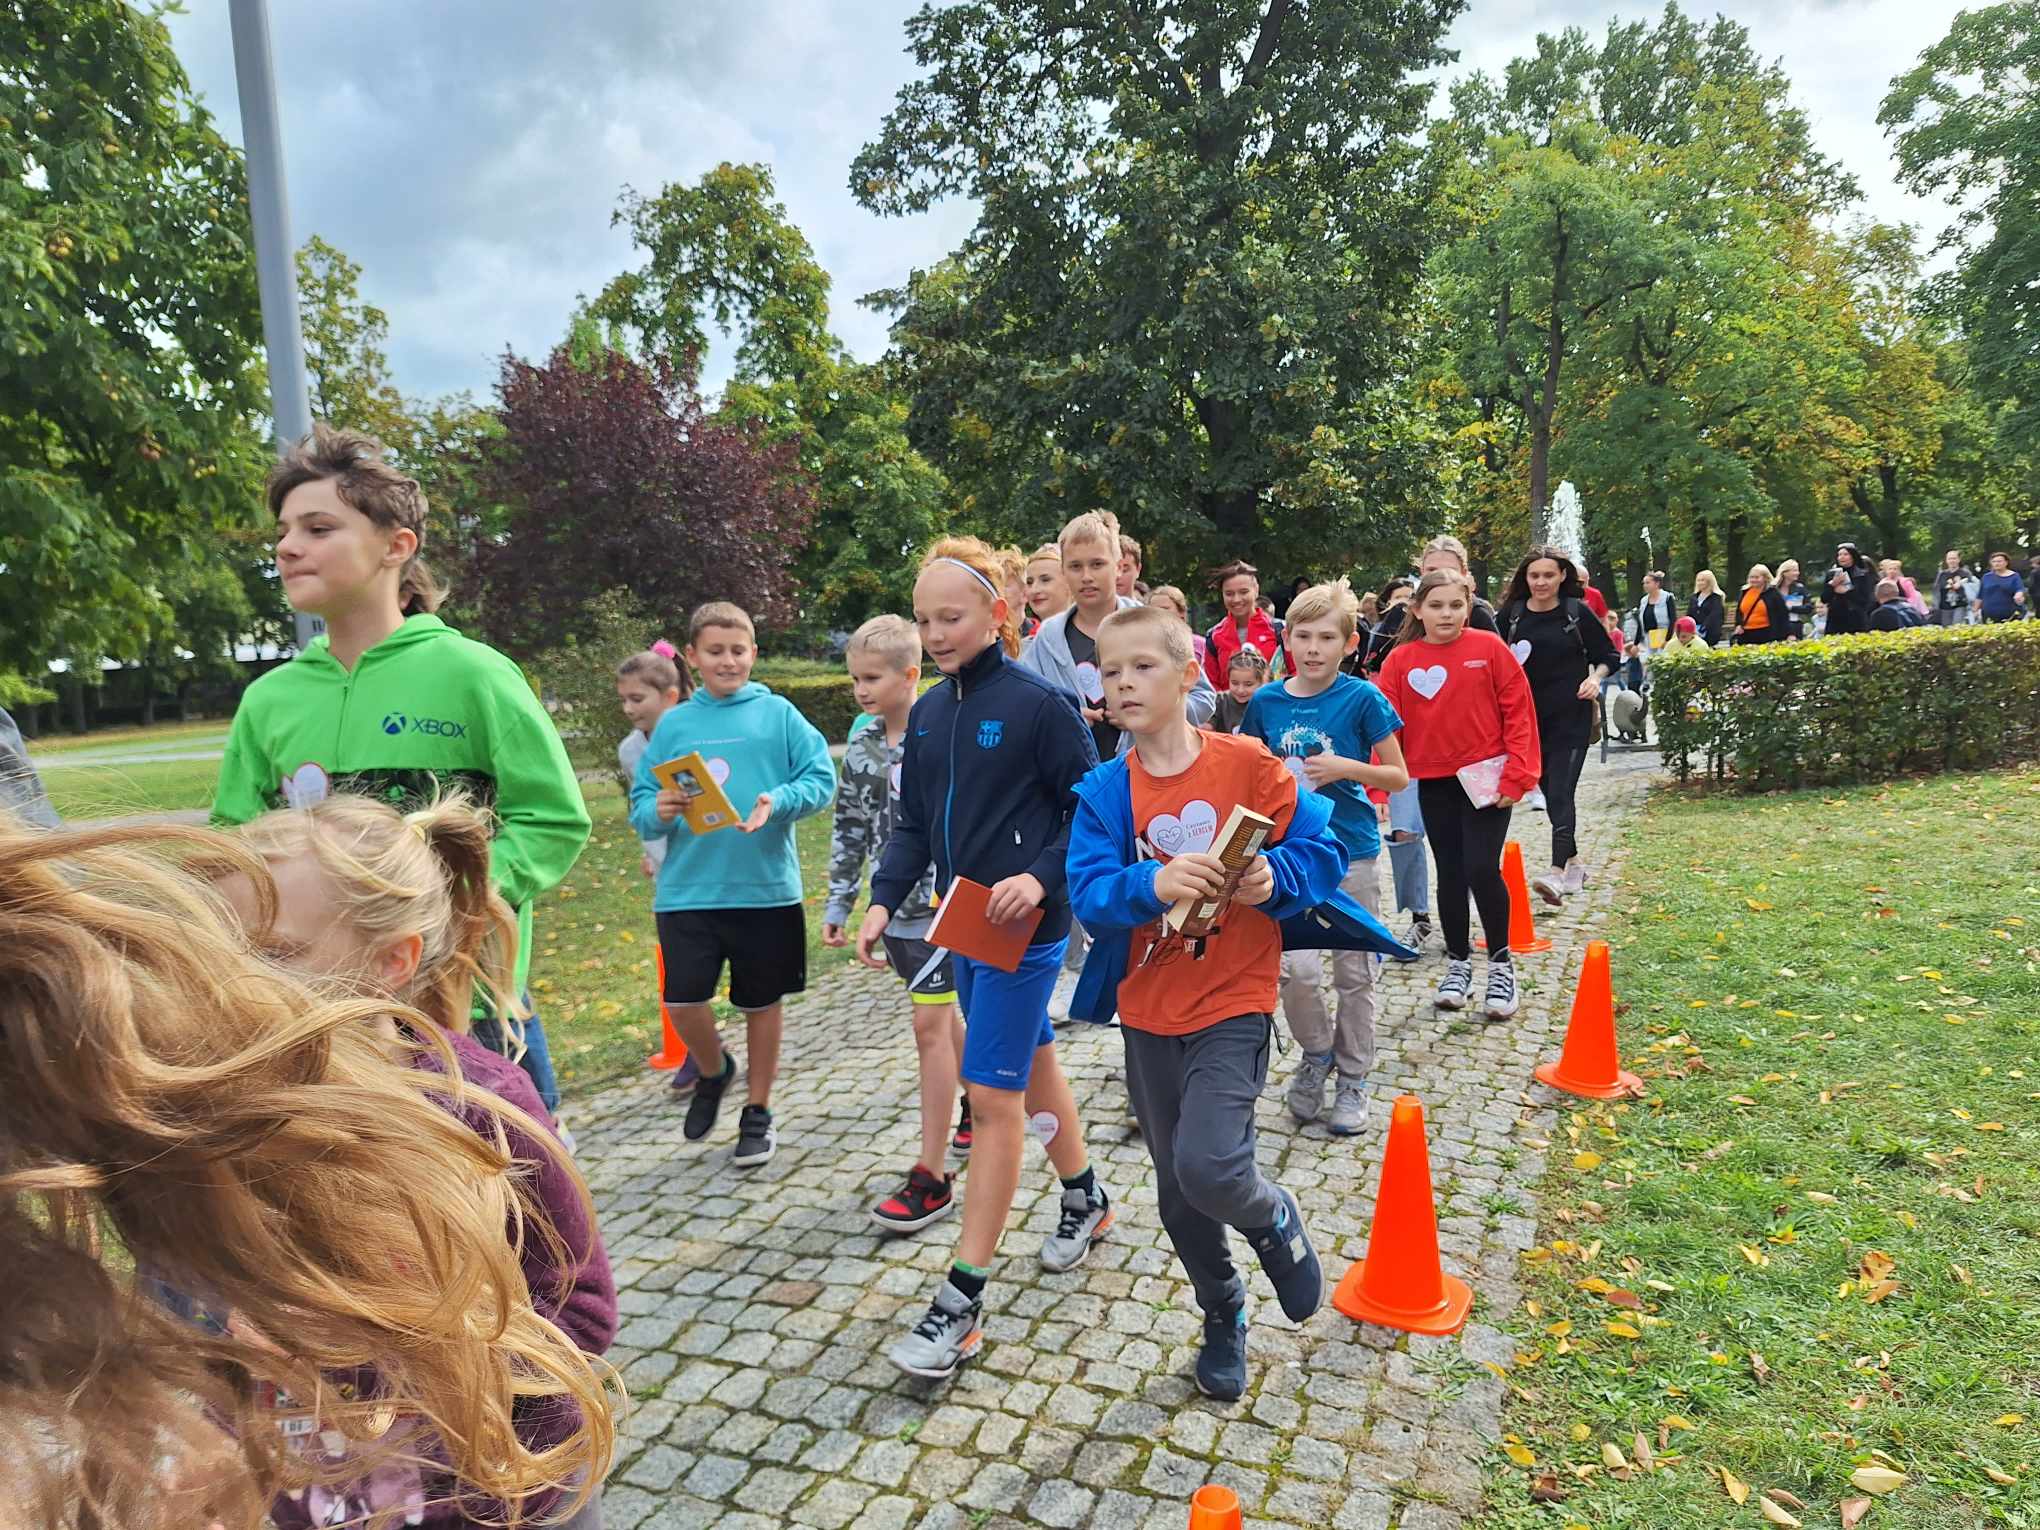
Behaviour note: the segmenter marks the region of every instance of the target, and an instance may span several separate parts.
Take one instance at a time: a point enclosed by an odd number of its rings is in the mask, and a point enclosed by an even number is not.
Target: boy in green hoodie
[[[631,822],[642,840],[664,840],[668,847],[656,879],[654,907],[664,964],[666,1009],[701,1072],[682,1128],[688,1141],[700,1141],[712,1129],[736,1067],[717,1034],[711,1005],[727,962],[732,1005],[745,1015],[748,1101],[741,1112],[733,1165],[744,1169],[765,1163],[777,1149],[769,1103],[780,1047],[783,997],[805,988],[806,927],[793,822],[830,805],[837,778],[825,738],[784,698],[749,679],[756,657],[754,627],[746,612],[729,602],[710,602],[693,611],[685,659],[702,680],[687,701],[668,709],[653,728],[631,791]],[[652,768],[698,751],[744,821],[733,827],[695,835],[683,818],[681,793],[662,787]]]
[[[318,425],[271,469],[266,499],[277,520],[277,567],[292,608],[323,617],[328,629],[294,659],[250,685],[234,718],[211,814],[215,826],[234,827],[276,807],[308,806],[338,789],[409,802],[459,787],[498,819],[490,869],[500,894],[517,911],[519,940],[514,978],[523,991],[532,948],[531,903],[567,875],[590,835],[590,817],[558,734],[516,664],[489,646],[467,639],[432,614],[443,595],[418,553],[427,505],[417,483],[384,461],[380,444],[364,435]],[[534,1016],[524,1022],[524,1066],[549,1109],[557,1109],[558,1095],[541,1022]],[[477,1038],[494,1045],[501,1023],[485,1012],[476,1023]]]

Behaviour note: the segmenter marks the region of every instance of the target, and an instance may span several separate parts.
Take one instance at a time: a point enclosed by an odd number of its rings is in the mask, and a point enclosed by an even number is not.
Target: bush
[[[2040,758],[2040,621],[1966,627],[1936,627],[1659,656],[1653,661],[1652,709],[1665,759],[1682,782],[1700,770],[1749,790],[1858,782],[1925,770],[1977,769]]]

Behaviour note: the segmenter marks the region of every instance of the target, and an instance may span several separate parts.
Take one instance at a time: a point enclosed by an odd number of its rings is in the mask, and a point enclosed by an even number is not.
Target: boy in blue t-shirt
[[[1358,646],[1359,603],[1345,580],[1309,588],[1297,596],[1288,610],[1286,630],[1290,678],[1260,688],[1250,701],[1238,732],[1261,740],[1295,775],[1300,785],[1331,797],[1331,829],[1350,857],[1342,889],[1377,917],[1381,907],[1377,863],[1381,851],[1377,815],[1365,789],[1401,790],[1409,781],[1397,735],[1403,722],[1375,684],[1340,672],[1342,663]],[[1284,1014],[1302,1054],[1287,1093],[1288,1108],[1299,1124],[1315,1120],[1323,1112],[1326,1083],[1335,1066],[1339,1081],[1327,1129],[1337,1135],[1356,1135],[1366,1120],[1366,1084],[1375,1056],[1374,956],[1364,951],[1338,952],[1331,958],[1337,999],[1336,1026],[1323,1003],[1323,953],[1313,950],[1284,954],[1281,987]]]

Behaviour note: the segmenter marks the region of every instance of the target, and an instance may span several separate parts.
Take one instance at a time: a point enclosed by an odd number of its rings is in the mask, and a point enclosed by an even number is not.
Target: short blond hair
[[[1122,557],[1131,557],[1137,566],[1144,562],[1141,543],[1128,534],[1122,531],[1118,539],[1119,551]]]
[[[1424,545],[1419,557],[1435,552],[1445,552],[1457,557],[1462,573],[1470,571],[1470,560],[1467,547],[1458,537],[1448,534],[1440,534],[1429,539]]]
[[[744,609],[732,602],[724,601],[710,601],[697,606],[690,616],[688,644],[693,647],[705,630],[712,627],[727,627],[743,631],[754,646],[756,641],[755,628],[751,618]]]
[[[1122,534],[1116,517],[1110,510],[1095,510],[1078,515],[1065,524],[1058,536],[1058,552],[1072,544],[1095,541],[1104,545],[1114,557],[1118,556]]]
[[[1026,559],[1026,563],[1030,565],[1037,561],[1054,561],[1061,564],[1061,550],[1058,542],[1047,542],[1035,549]]]
[[[846,646],[846,657],[861,651],[869,652],[897,671],[904,672],[919,667],[923,648],[914,624],[897,614],[887,613],[870,618],[852,633]]]
[[[1019,547],[1011,545],[997,549],[996,556],[1001,571],[1007,582],[1017,584],[1022,580],[1026,564],[1029,560]]]
[[[1182,589],[1173,585],[1161,585],[1150,588],[1147,598],[1149,604],[1159,601],[1167,601],[1172,603],[1183,618],[1187,621],[1189,608],[1187,599]]]
[[[1337,581],[1310,586],[1296,595],[1286,613],[1287,623],[1291,626],[1328,617],[1336,619],[1344,636],[1349,638],[1357,634],[1360,602],[1351,589],[1349,579],[1341,577]]]
[[[1160,640],[1164,654],[1172,664],[1187,666],[1195,656],[1192,636],[1187,625],[1173,614],[1152,605],[1135,605],[1116,611],[1101,623],[1096,640],[1101,656],[1107,633],[1133,635],[1144,632],[1152,634]]]

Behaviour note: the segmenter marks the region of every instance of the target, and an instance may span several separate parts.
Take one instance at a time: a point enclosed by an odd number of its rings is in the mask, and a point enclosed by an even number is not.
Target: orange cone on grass
[[[687,1049],[674,1027],[668,1010],[663,1000],[664,982],[663,952],[655,948],[656,966],[660,999],[659,1008],[663,1034],[661,1051],[648,1059],[647,1066],[654,1070],[665,1071],[679,1068],[687,1059]]]
[[[1232,1488],[1218,1484],[1208,1484],[1197,1489],[1191,1498],[1189,1530],[1239,1530],[1242,1525],[1242,1507],[1236,1492]]]
[[[1509,945],[1512,954],[1530,954],[1550,950],[1553,942],[1536,934],[1520,842],[1511,840],[1505,843],[1502,871],[1510,902]],[[1476,938],[1474,945],[1485,950],[1485,940]]]
[[[1333,1295],[1333,1306],[1355,1321],[1438,1337],[1459,1331],[1468,1318],[1473,1295],[1466,1283],[1443,1272],[1421,1099],[1405,1093],[1394,1102],[1367,1256],[1350,1267]]]
[[[1609,944],[1595,940],[1587,945],[1562,1055],[1557,1062],[1538,1065],[1533,1071],[1537,1081],[1577,1096],[1605,1099],[1644,1092],[1639,1076],[1620,1068],[1613,1007]]]

